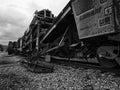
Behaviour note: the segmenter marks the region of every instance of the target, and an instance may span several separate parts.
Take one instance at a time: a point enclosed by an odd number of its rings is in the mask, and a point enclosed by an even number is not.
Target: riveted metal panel
[[[72,8],[74,15],[75,19],[78,32],[79,38],[80,39],[96,36],[106,34],[115,32],[114,14],[113,11],[113,0],[76,0],[72,2]]]

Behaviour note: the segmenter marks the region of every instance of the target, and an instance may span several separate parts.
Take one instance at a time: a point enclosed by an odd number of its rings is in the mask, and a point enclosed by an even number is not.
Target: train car
[[[102,67],[112,68],[117,66],[120,65],[120,9],[120,0],[71,0],[65,7],[57,17],[55,22],[50,29],[46,35],[39,41],[40,43],[40,49],[41,55],[45,56],[47,59],[45,60],[52,58],[59,59],[76,61],[89,62],[99,63]]]
[[[36,10],[34,14],[34,16],[28,28],[24,33],[25,34],[21,37],[22,38],[18,40],[19,44],[18,42],[19,47],[20,48],[18,48],[21,53],[22,54],[26,56],[32,56],[32,54],[36,54],[39,50],[40,49],[39,42],[45,35],[48,31],[50,27],[50,25],[51,27],[54,21],[54,16],[51,11],[47,9],[44,9],[40,11]]]
[[[17,43],[17,53],[20,54],[22,53],[22,38],[18,38]]]
[[[9,55],[14,53],[12,52],[14,51],[13,48],[13,42],[11,41],[9,41],[7,51]]]
[[[12,54],[18,54],[18,48],[17,50],[18,46],[17,48],[17,42],[15,40],[14,42],[10,41],[9,42],[8,46],[7,51],[9,55]]]
[[[108,68],[113,68],[120,65],[120,0],[70,0],[68,3],[56,18],[54,16],[51,11],[50,11],[46,9],[40,11],[36,11],[32,21],[31,22],[28,29],[24,34],[22,38],[18,40],[19,44],[18,42],[19,47],[18,48],[22,53],[27,54],[29,55],[27,56],[32,56],[32,54],[36,54],[40,57],[44,57],[46,62],[50,62],[52,59],[59,60],[75,61],[80,62],[98,63],[102,66]]]

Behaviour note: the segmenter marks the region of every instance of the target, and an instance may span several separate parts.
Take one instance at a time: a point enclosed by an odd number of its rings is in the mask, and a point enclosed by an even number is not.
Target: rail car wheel
[[[118,65],[115,59],[116,59],[117,55],[114,53],[113,52],[116,48],[113,46],[102,46],[98,48],[97,51],[97,58],[101,66],[105,67],[106,68],[114,68],[118,66]]]

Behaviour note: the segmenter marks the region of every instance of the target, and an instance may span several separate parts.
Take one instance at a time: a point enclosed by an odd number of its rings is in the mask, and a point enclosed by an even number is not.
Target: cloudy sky
[[[9,40],[13,40],[12,41],[16,40],[23,35],[23,34],[28,27],[33,17],[33,14],[35,10],[37,10],[48,9],[52,11],[55,16],[57,16],[64,7],[67,4],[69,0],[0,0],[0,44],[2,44],[7,45]]]

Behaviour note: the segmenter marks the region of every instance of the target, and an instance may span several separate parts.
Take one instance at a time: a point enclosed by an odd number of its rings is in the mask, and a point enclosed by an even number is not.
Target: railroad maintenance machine
[[[45,58],[45,62],[49,62],[54,59],[55,61],[60,60],[75,61],[80,62],[99,63],[102,67],[111,68],[115,68],[115,67],[120,65],[120,0],[70,0],[63,10],[60,13],[57,17],[53,17],[55,16],[48,10],[36,11],[33,19],[28,29],[25,33],[23,37],[22,36],[20,40],[17,41],[22,42],[18,44],[19,48],[18,49],[23,53],[25,53],[23,55],[27,54],[29,56],[36,56],[40,60],[39,58]]]

